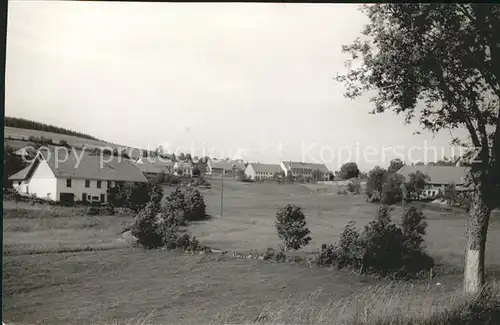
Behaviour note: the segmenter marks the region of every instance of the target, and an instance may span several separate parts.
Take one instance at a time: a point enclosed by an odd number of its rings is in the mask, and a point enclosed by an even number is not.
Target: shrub
[[[164,182],[171,185],[177,185],[181,183],[181,182],[180,178],[175,175],[169,174],[165,174],[164,178]]]
[[[168,223],[168,219],[161,212],[161,207],[160,203],[161,197],[154,195],[145,207],[139,212],[134,221],[134,225],[132,227],[131,234],[136,237],[139,245],[147,249],[156,248],[165,245],[168,234],[176,233],[176,224]]]
[[[401,185],[404,181],[404,177],[399,174],[389,174],[382,187],[381,200],[383,204],[391,205],[401,201],[402,197]]]
[[[309,243],[311,239],[309,230],[306,226],[306,222],[304,214],[302,212],[300,207],[288,204],[277,212],[276,217],[276,224],[275,224],[279,238],[284,241],[286,248],[297,250]]]
[[[360,194],[361,190],[361,185],[359,180],[352,180],[352,179],[347,182],[347,191],[352,194]]]
[[[358,269],[362,272],[374,273],[385,276],[391,275],[397,277],[412,277],[423,271],[428,270],[434,266],[433,260],[423,249],[423,238],[427,226],[424,215],[414,207],[405,210],[401,218],[400,227],[391,222],[390,212],[392,208],[383,204],[378,207],[375,219],[368,224],[360,234],[356,229],[354,222],[350,221],[343,229],[339,241],[336,245],[322,245],[321,251],[317,258],[317,265],[332,265],[336,264],[338,268],[348,267]]]
[[[264,254],[263,259],[266,260],[272,260],[275,255],[275,249],[271,248],[268,248]]]
[[[187,208],[184,194],[180,188],[176,188],[169,196],[165,196],[161,202],[161,208],[163,212],[168,218],[172,219],[171,222],[175,223],[180,226],[185,225],[187,210]]]
[[[154,186],[150,188],[149,184],[145,183],[136,184],[126,183],[119,183],[109,190],[109,201],[112,206],[119,207],[124,207],[129,208],[135,212],[137,212],[144,208],[150,199],[150,191]]]
[[[275,260],[278,262],[282,262],[286,260],[286,254],[283,252],[282,251],[278,252],[275,256]]]
[[[92,207],[90,207],[86,210],[86,214],[88,215],[95,216],[100,214],[100,212],[98,208],[96,207],[90,206]]]
[[[203,197],[197,189],[192,188],[187,191],[186,197],[185,195],[186,209],[187,213],[186,214],[186,221],[200,221],[206,219],[206,208]]]

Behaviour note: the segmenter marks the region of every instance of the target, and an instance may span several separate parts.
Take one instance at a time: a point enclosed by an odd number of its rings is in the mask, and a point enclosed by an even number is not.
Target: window
[[[99,179],[97,182],[97,188],[101,188],[101,182]]]
[[[108,180],[107,183],[107,187],[110,188],[112,187],[112,185],[111,181]]]
[[[20,186],[22,182],[20,181],[18,181],[18,185]]]
[[[90,187],[90,180],[85,180],[85,187],[88,188]]]
[[[88,195],[87,198],[89,200],[91,200],[91,195]]]
[[[66,182],[66,187],[71,187],[72,185],[72,180],[71,179],[67,179]]]
[[[99,196],[92,196],[92,201],[98,201],[99,200]]]

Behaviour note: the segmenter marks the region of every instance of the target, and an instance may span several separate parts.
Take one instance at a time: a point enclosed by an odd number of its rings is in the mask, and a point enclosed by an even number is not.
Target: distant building
[[[160,173],[169,174],[173,173],[174,167],[174,162],[164,159],[160,159],[156,157],[139,157],[133,160],[132,160],[134,164],[146,177],[151,179],[157,177]]]
[[[286,177],[291,174],[294,177],[298,177],[300,176],[306,178],[306,177],[313,178],[313,171],[319,171],[320,175],[318,180],[323,181],[327,181],[329,178],[329,171],[325,164],[308,163],[302,162],[282,161],[280,164],[281,168],[284,172]]]
[[[235,177],[239,171],[245,171],[245,165],[243,160],[231,160],[225,159],[227,160],[211,160],[210,162],[211,174],[220,175],[224,173],[224,177],[225,176]]]
[[[439,193],[443,193],[447,185],[454,183],[458,191],[463,191],[468,190],[467,184],[465,183],[466,177],[470,169],[467,167],[459,166],[457,163],[457,166],[448,166],[426,165],[407,165],[402,167],[397,173],[403,176],[407,179],[409,175],[418,171],[428,176],[429,179],[425,188],[421,195],[431,197],[436,197]]]
[[[282,171],[280,164],[273,164],[253,163],[249,163],[245,169],[245,173],[248,178],[253,180],[258,179],[273,179],[274,175]]]
[[[31,195],[53,201],[70,202],[80,201],[87,202],[108,202],[108,189],[112,187],[118,182],[143,183],[148,181],[141,172],[127,160],[120,157],[92,155],[87,151],[78,152],[78,157],[82,156],[79,162],[72,152],[56,160],[54,150],[39,150],[31,165],[8,178],[13,181],[13,188],[19,193],[25,195]]]
[[[175,162],[174,165],[173,169],[175,174],[179,176],[187,176],[192,177],[193,169],[193,165],[191,162],[185,161],[177,161],[179,162]]]

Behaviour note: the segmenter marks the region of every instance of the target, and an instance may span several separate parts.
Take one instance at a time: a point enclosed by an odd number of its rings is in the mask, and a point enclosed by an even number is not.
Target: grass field
[[[86,216],[71,208],[33,206],[5,201],[4,206],[4,289],[3,312],[5,321],[23,324],[66,324],[141,323],[133,320],[140,315],[149,315],[150,324],[276,322],[341,324],[335,321],[340,317],[349,317],[363,310],[363,317],[397,311],[406,315],[429,314],[439,309],[449,308],[460,301],[459,295],[466,215],[461,211],[430,205],[423,207],[429,223],[427,241],[428,250],[440,262],[446,263],[446,271],[437,278],[408,283],[399,283],[358,276],[345,271],[337,271],[285,264],[274,264],[258,260],[244,260],[218,254],[187,256],[181,253],[158,250],[147,251],[131,247],[130,238],[120,237],[119,232],[132,221],[132,216]],[[305,251],[315,251],[321,243],[333,242],[347,221],[353,218],[361,226],[373,218],[376,206],[365,202],[362,196],[341,196],[317,193],[302,185],[248,184],[225,180],[224,185],[224,210],[220,217],[220,183],[213,178],[211,190],[203,190],[211,220],[190,225],[188,230],[204,244],[221,249],[247,250],[277,247],[279,243],[274,230],[274,218],[277,209],[289,202],[303,207],[314,240]],[[500,225],[497,213],[492,218],[488,240],[487,257],[489,275],[496,275],[500,267]],[[396,208],[393,215],[398,216],[401,208]],[[91,251],[78,251],[86,248]]]

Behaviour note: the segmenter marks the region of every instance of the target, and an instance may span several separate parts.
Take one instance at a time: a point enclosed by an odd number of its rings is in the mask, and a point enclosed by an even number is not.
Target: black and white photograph
[[[3,212],[2,325],[260,325],[500,325],[500,3],[365,3],[61,1],[7,0],[5,6]]]

